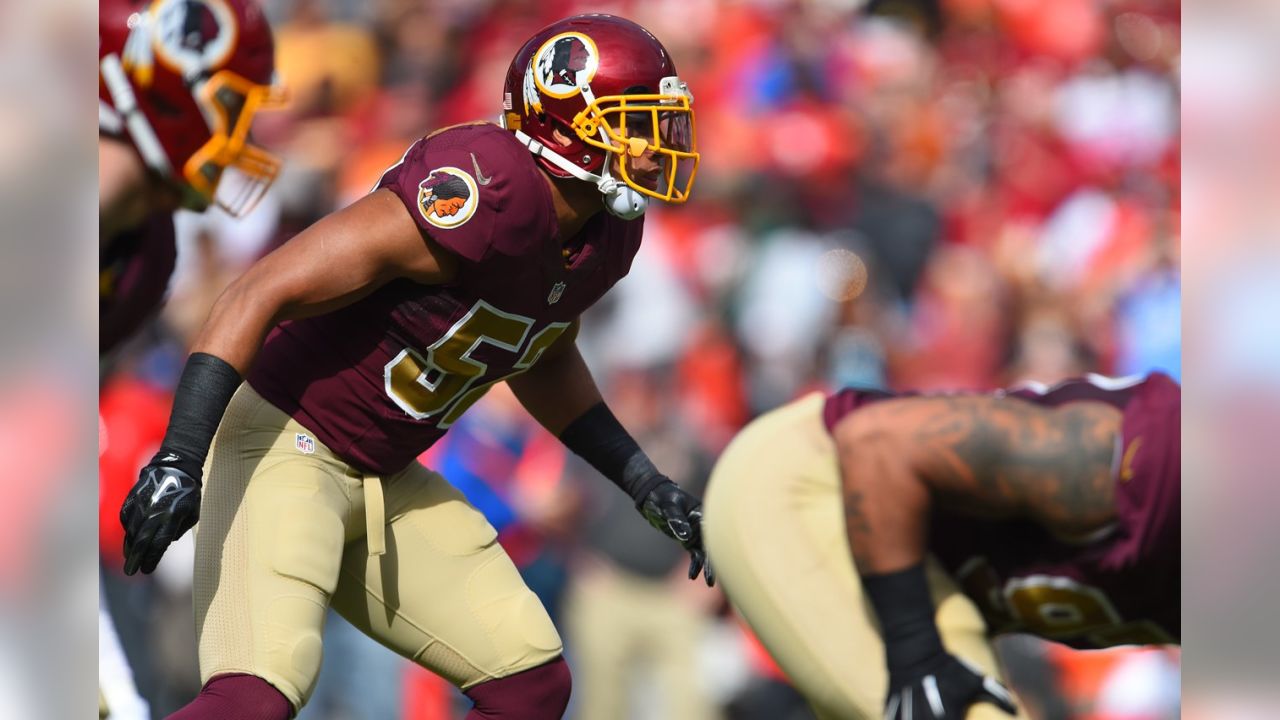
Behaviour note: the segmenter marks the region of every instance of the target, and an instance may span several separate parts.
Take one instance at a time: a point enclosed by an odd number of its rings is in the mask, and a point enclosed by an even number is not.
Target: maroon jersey
[[[1180,386],[1165,374],[1155,373],[1140,379],[1122,380],[1093,376],[1045,388],[1025,387],[997,392],[1049,407],[1085,400],[1109,403],[1123,412],[1122,437],[1115,465],[1117,521],[1102,537],[1076,543],[1058,538],[1029,520],[991,520],[934,512],[930,530],[929,548],[984,613],[991,632],[1028,632],[1078,647],[1178,642],[1180,638]],[[829,429],[856,408],[894,395],[846,389],[828,398],[823,415]]]
[[[152,316],[162,303],[176,260],[175,234],[172,213],[155,213],[137,228],[117,236],[100,255],[99,295],[100,303],[100,354],[106,354],[134,333]]]
[[[530,367],[564,330],[627,272],[641,241],[642,220],[626,222],[602,212],[592,217],[571,244],[578,251],[565,258],[549,186],[531,154],[508,132],[488,123],[452,127],[417,141],[377,184],[397,194],[422,231],[463,260],[456,278],[450,284],[429,286],[401,278],[349,306],[326,315],[282,324],[270,334],[247,380],[264,398],[284,410],[352,465],[381,475],[399,471],[435,442],[461,414],[494,383]]]

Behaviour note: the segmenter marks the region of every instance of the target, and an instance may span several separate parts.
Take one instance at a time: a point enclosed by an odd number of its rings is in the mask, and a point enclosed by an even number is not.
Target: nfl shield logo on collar
[[[566,284],[562,281],[554,284],[547,298],[548,305],[555,304],[560,300],[563,293],[566,288]]]
[[[307,435],[302,433],[297,433],[295,443],[296,449],[305,454],[313,454],[315,451],[315,443],[314,439]]]

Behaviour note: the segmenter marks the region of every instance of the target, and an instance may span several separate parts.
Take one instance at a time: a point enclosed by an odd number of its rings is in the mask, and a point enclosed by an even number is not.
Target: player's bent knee
[[[552,661],[513,675],[479,684],[466,691],[466,695],[476,704],[465,720],[493,720],[518,717],[524,720],[560,720],[567,706],[571,692],[571,673],[562,656]]]
[[[225,720],[229,718],[240,720],[288,720],[292,713],[292,706],[282,693],[265,680],[254,675],[242,674],[228,674],[214,677],[207,682],[194,700],[170,716],[166,720]]]

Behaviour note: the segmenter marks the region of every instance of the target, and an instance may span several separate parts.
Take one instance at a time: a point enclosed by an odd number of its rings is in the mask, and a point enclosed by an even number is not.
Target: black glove
[[[934,608],[923,562],[895,572],[862,575],[862,584],[880,622],[889,679],[884,715],[885,720],[963,720],[969,706],[977,702],[990,702],[1011,715],[1017,714],[1013,698],[1005,687],[970,664],[948,653],[943,645],[934,620]]]
[[[701,571],[708,586],[714,586],[714,574],[702,544],[701,527],[702,514],[700,501],[668,479],[662,482],[651,490],[640,505],[640,511],[651,525],[679,542],[692,555],[688,575],[691,580],[696,578]]]
[[[124,550],[124,573],[131,576],[140,569],[145,574],[152,573],[169,545],[197,523],[201,499],[201,484],[197,470],[196,475],[178,466],[189,464],[175,454],[162,449],[152,461],[141,470],[139,480],[130,491],[121,508],[120,521],[125,531]]]
[[[891,674],[883,718],[887,720],[963,720],[970,705],[980,702],[990,702],[1012,716],[1017,713],[1011,692],[995,679],[982,674],[978,669],[958,658],[943,652],[922,665],[910,675]]]

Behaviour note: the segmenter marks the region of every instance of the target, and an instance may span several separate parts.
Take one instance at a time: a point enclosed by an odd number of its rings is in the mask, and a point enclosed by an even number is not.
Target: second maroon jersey
[[[1156,373],[1130,381],[1094,376],[1045,388],[1021,388],[998,392],[1050,407],[1085,400],[1109,403],[1123,412],[1122,436],[1115,463],[1117,522],[1103,537],[1074,542],[1056,538],[1033,521],[982,519],[936,511],[931,521],[929,549],[981,609],[991,632],[1027,632],[1078,647],[1168,643],[1180,640],[1180,386],[1167,375]],[[829,397],[823,413],[828,428],[864,405],[895,396],[889,392],[845,389]]]
[[[642,220],[624,221],[602,212],[592,217],[574,241],[575,255],[565,259],[549,186],[530,153],[509,132],[487,123],[453,127],[417,141],[377,184],[395,193],[423,232],[462,259],[459,272],[449,285],[429,286],[402,279],[389,284],[349,306],[322,316],[285,323],[271,332],[247,380],[257,392],[312,431],[327,446],[356,467],[384,475],[400,470],[435,442],[493,383],[530,367],[573,321],[628,272],[641,241]]]
[[[175,232],[172,213],[164,212],[151,215],[138,227],[113,238],[100,254],[99,295],[99,355],[108,353],[138,330],[161,307],[176,260]]]

